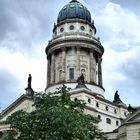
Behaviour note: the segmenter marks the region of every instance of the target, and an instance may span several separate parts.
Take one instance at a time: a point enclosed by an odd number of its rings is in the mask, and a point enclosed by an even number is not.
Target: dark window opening
[[[86,29],[84,28],[86,27],[82,26],[79,28],[83,31]]]
[[[90,29],[90,32],[92,32],[92,29]]]
[[[74,68],[70,68],[69,71],[69,78],[70,80],[74,80]]]
[[[115,109],[114,108],[114,113],[117,114],[117,110]]]
[[[99,107],[99,103],[97,101],[96,106],[97,107]]]
[[[106,121],[106,123],[111,124],[111,119],[107,118]]]
[[[127,114],[128,113],[124,112],[124,116],[127,116]]]
[[[101,120],[101,116],[99,115],[98,114],[98,119]]]
[[[72,24],[69,28],[70,30],[74,30],[74,26]]]
[[[88,99],[88,103],[91,103],[91,99],[89,97]]]
[[[118,120],[117,122],[116,120],[116,126],[120,125],[119,124]]]
[[[108,111],[108,106],[106,106],[106,110]]]
[[[60,30],[60,32],[63,32],[64,30],[63,26]]]

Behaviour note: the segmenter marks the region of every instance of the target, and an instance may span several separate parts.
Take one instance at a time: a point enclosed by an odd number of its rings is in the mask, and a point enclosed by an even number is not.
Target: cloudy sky
[[[25,89],[27,86],[27,82],[28,74],[31,73],[33,78],[32,79],[32,86],[35,91],[44,91],[46,84],[46,66],[47,68],[46,61],[45,48],[49,40],[51,39],[53,26],[56,21],[58,13],[64,5],[68,3],[68,0],[0,0],[0,104],[1,108],[0,111],[6,108],[10,104],[23,94],[25,93]],[[105,52],[103,58],[103,76],[105,92],[105,97],[110,100],[113,100],[113,97],[116,90],[118,90],[121,98],[128,106],[129,103],[135,106],[140,106],[139,100],[140,98],[140,63],[139,59],[140,49],[140,1],[138,0],[78,0],[82,3],[90,10],[96,26],[97,30],[96,36],[99,37],[105,49]]]

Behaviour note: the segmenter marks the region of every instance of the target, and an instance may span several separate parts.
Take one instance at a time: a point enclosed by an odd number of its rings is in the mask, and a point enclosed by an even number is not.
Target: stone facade
[[[107,133],[107,134],[109,138],[109,140],[140,140],[140,109],[137,110],[128,116],[127,119],[124,120],[119,128],[114,132]]]
[[[99,119],[100,121],[98,124],[99,128],[105,132],[109,132],[114,130],[119,127],[121,123],[121,119],[125,119],[128,113],[126,105],[122,103],[114,103],[105,99],[104,96],[104,92],[102,76],[102,56],[104,52],[104,49],[100,41],[96,36],[96,29],[93,22],[89,20],[85,20],[85,17],[79,18],[79,16],[76,18],[71,18],[71,16],[78,16],[73,14],[73,9],[69,9],[67,4],[66,8],[72,12],[70,16],[63,8],[59,13],[59,22],[54,25],[53,34],[53,38],[49,41],[45,51],[47,56],[48,70],[48,78],[45,91],[46,93],[55,91],[58,87],[64,84],[72,89],[71,91],[73,100],[75,98],[85,100],[86,106],[85,113],[90,114]],[[82,73],[84,77],[85,88],[77,88],[77,80]],[[76,1],[69,2],[71,3],[73,8],[77,8],[77,4],[79,5],[80,3]],[[80,8],[79,11],[80,13]]]
[[[73,10],[69,11],[72,12],[70,15],[66,15],[65,9],[69,7],[69,4],[63,8],[59,15],[59,22],[54,26],[53,33],[53,38],[49,41],[47,46],[45,50],[47,57],[47,79],[45,93],[53,92],[59,87],[63,84],[71,88],[71,100],[78,99],[84,100],[86,104],[85,113],[91,115],[99,120],[98,127],[105,132],[111,132],[115,130],[120,127],[119,135],[115,132],[108,134],[110,136],[110,140],[118,137],[120,140],[124,140],[128,137],[132,139],[129,135],[134,134],[133,130],[138,133],[139,129],[139,125],[136,127],[131,126],[128,130],[126,125],[121,126],[121,121],[125,119],[128,114],[127,106],[118,98],[117,98],[119,102],[108,101],[104,96],[105,91],[103,87],[102,72],[102,56],[104,52],[104,49],[100,41],[96,36],[96,29],[93,22],[91,22],[90,18],[90,14],[86,8],[81,5],[78,1],[75,0],[69,3],[73,9],[78,7],[79,15],[73,13]],[[16,111],[21,109],[25,110],[29,112],[36,108],[32,107],[33,102],[31,98],[32,94],[28,94],[32,91],[28,86],[29,92],[28,90],[27,94],[22,96],[0,114],[1,115],[0,122],[0,131],[6,130],[9,126],[4,123],[7,117]],[[84,80],[83,87],[77,87],[77,79],[83,74]],[[138,134],[134,136],[138,138]],[[82,12],[87,14],[81,14]],[[81,12],[81,7],[83,9]]]

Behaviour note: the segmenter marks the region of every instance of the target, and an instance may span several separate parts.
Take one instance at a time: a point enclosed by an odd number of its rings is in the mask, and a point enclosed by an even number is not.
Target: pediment
[[[138,110],[130,115],[125,121],[126,122],[140,122],[140,109],[138,109]]]
[[[32,103],[33,105],[33,101],[31,97],[24,94],[24,95],[21,96],[14,102],[4,110],[1,112],[0,117],[0,122],[3,121],[5,121],[7,118],[9,116],[13,113],[19,110],[24,110],[28,112],[32,111],[33,110]]]

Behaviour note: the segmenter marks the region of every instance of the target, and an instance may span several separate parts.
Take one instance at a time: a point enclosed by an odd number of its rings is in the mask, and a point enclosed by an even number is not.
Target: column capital
[[[62,47],[61,49],[62,51],[66,51],[66,47]]]

